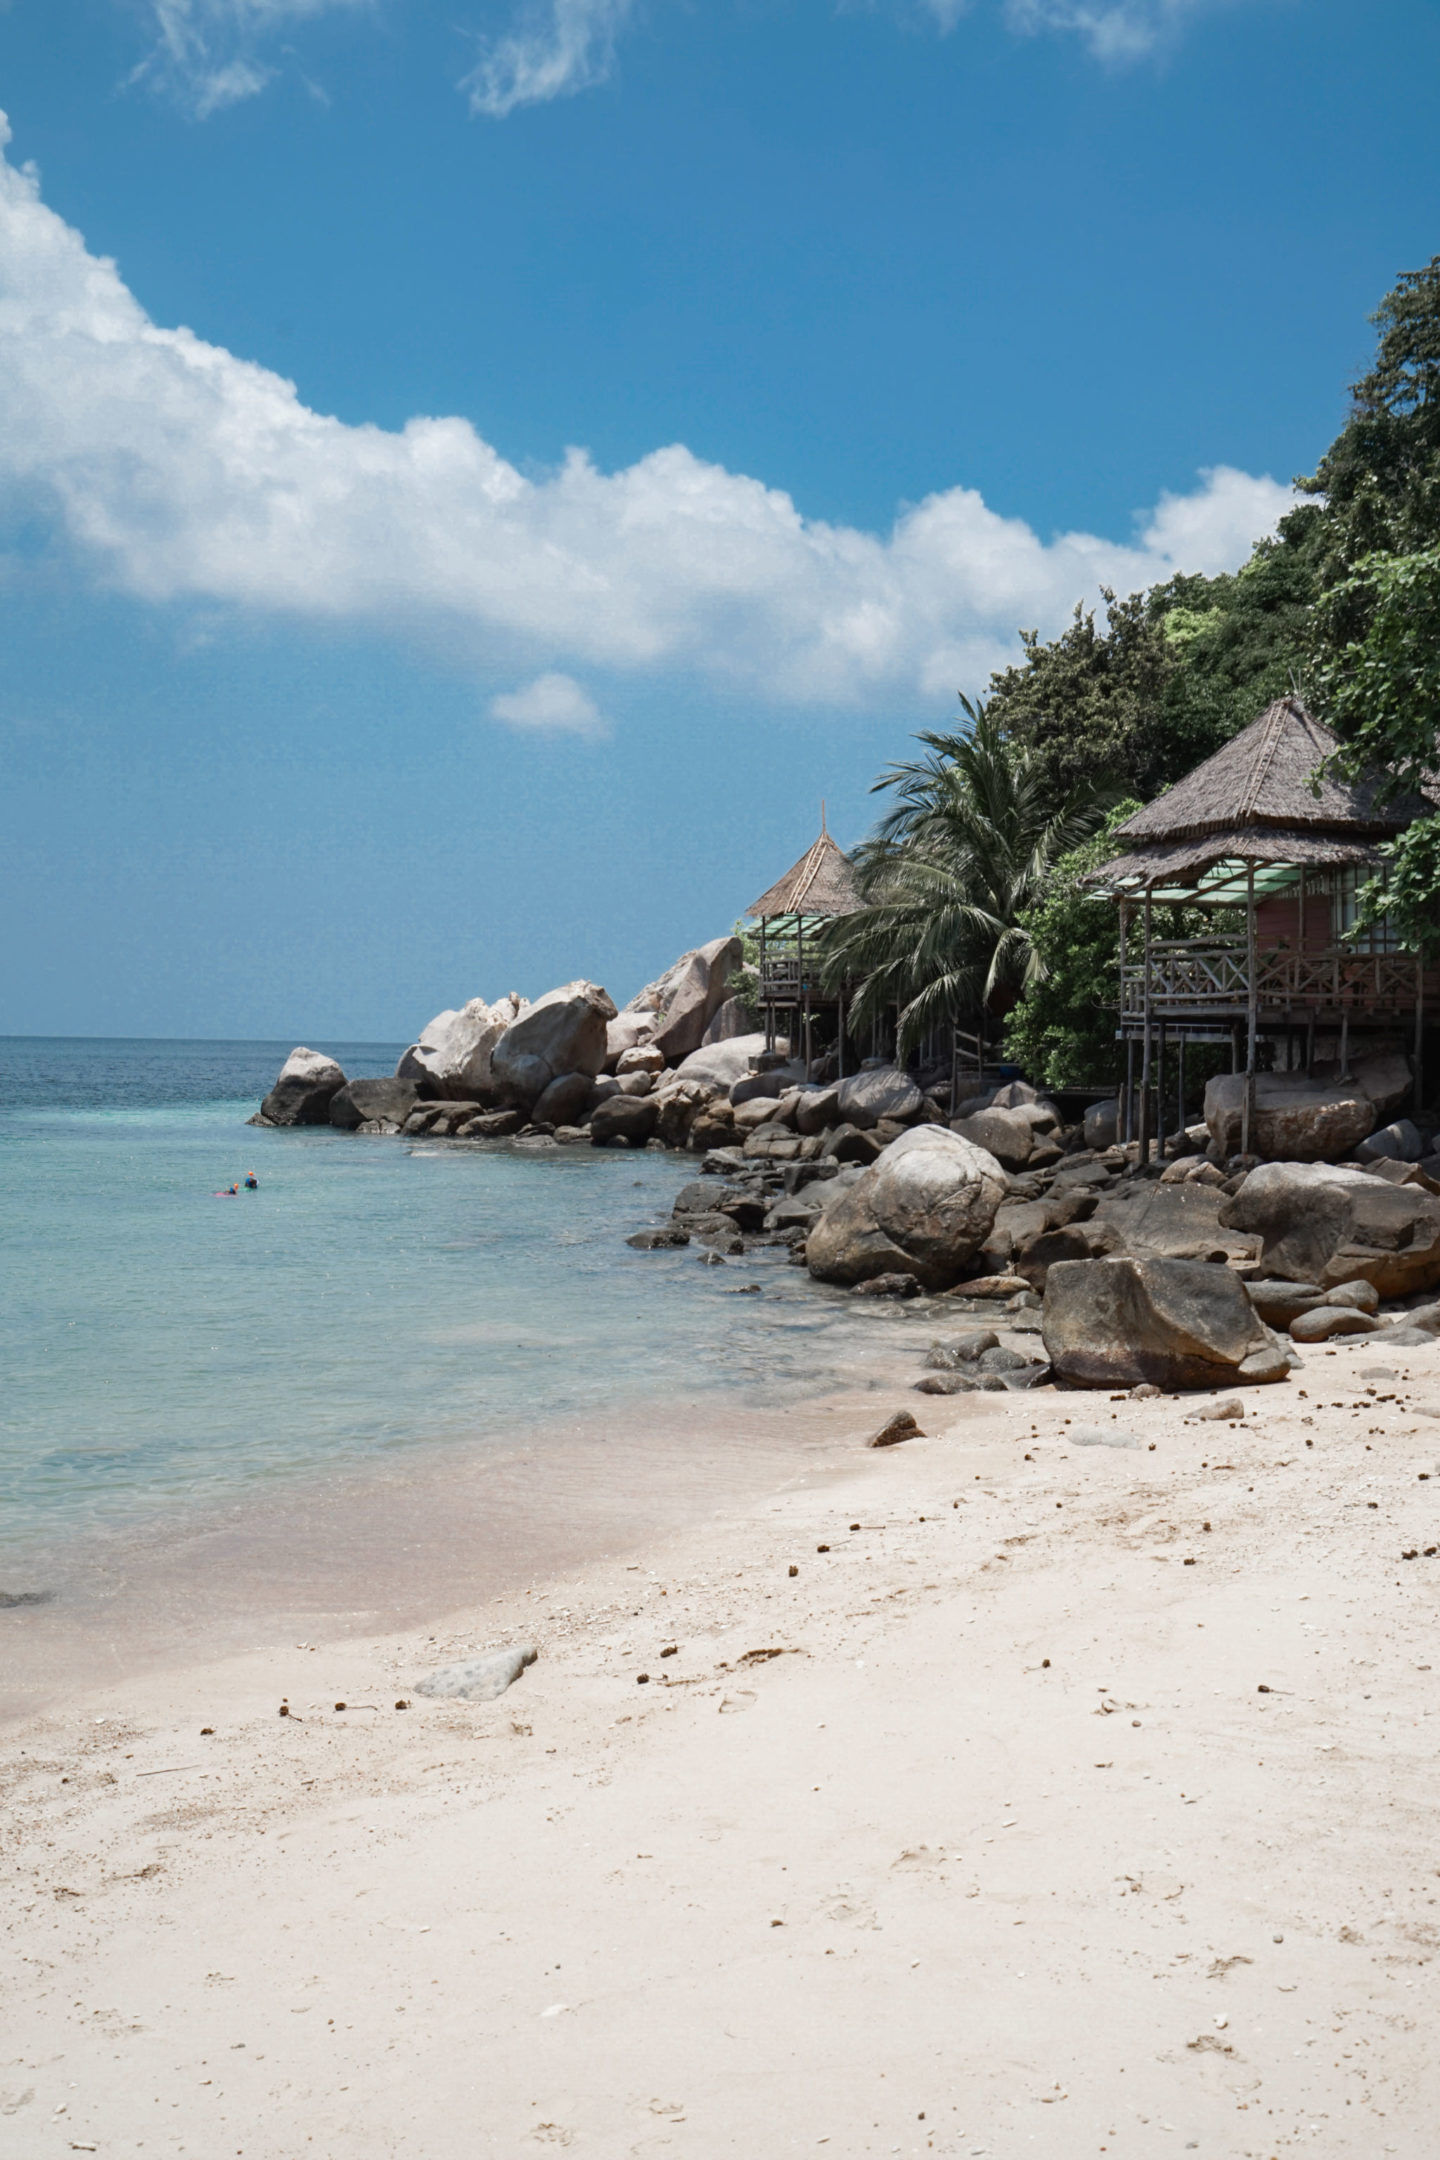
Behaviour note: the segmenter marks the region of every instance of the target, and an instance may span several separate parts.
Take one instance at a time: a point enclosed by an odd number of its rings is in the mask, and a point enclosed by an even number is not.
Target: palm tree
[[[999,723],[961,695],[968,724],[960,733],[920,733],[926,756],[890,766],[873,787],[897,798],[855,857],[865,906],[834,923],[824,942],[828,979],[854,983],[848,1019],[857,1028],[896,1007],[900,1055],[909,1054],[938,1028],[1006,1011],[1042,968],[1021,918],[1038,898],[1051,864],[1094,833],[1114,793],[1099,785],[1078,789],[1056,807],[1034,753],[1006,738]]]

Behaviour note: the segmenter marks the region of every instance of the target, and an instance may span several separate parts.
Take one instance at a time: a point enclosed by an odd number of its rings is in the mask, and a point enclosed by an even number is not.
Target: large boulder
[[[1105,1150],[1117,1143],[1119,1128],[1119,1104],[1114,1098],[1091,1104],[1085,1111],[1083,1123],[1083,1141],[1086,1148],[1098,1151]]]
[[[1250,1152],[1272,1161],[1333,1162],[1349,1154],[1375,1128],[1376,1106],[1357,1084],[1308,1078],[1302,1074],[1256,1074],[1255,1109],[1249,1136]],[[1211,1079],[1206,1086],[1204,1114],[1213,1152],[1223,1160],[1241,1151],[1246,1080],[1245,1074],[1224,1074]]]
[[[1409,1118],[1402,1118],[1377,1129],[1360,1143],[1355,1152],[1361,1162],[1388,1160],[1403,1163],[1418,1163],[1425,1150],[1421,1132]]]
[[[590,1113],[595,1097],[595,1081],[589,1074],[570,1072],[558,1076],[552,1080],[535,1103],[532,1114],[534,1121],[558,1125],[579,1126]]]
[[[909,1074],[895,1067],[879,1067],[864,1070],[840,1080],[835,1087],[837,1120],[868,1130],[884,1119],[906,1122],[918,1115],[925,1102],[921,1091]]]
[[[636,1049],[647,1046],[652,1042],[659,1021],[657,1014],[651,1011],[638,1011],[627,1007],[607,1024],[607,1038],[604,1070],[611,1074],[618,1069],[620,1059]]]
[[[713,940],[681,958],[667,978],[667,991],[662,1008],[662,1021],[653,1038],[671,1064],[676,1063],[701,1047],[712,1019],[725,1001],[729,980],[742,961],[743,953],[739,938],[730,935]]]
[[[764,1033],[751,1033],[701,1047],[682,1060],[677,1069],[678,1077],[708,1081],[728,1089],[750,1072],[752,1060],[762,1055],[768,1047]]]
[[[657,1100],[653,1096],[639,1097],[617,1094],[598,1103],[590,1117],[591,1144],[597,1147],[623,1144],[632,1147],[644,1147],[655,1132],[659,1113]]]
[[[1261,1236],[1261,1273],[1329,1288],[1354,1280],[1369,1281],[1383,1298],[1395,1298],[1440,1285],[1440,1201],[1418,1184],[1396,1185],[1350,1165],[1275,1163],[1260,1164],[1219,1210],[1220,1224]]]
[[[332,1100],[346,1086],[346,1077],[337,1062],[304,1046],[292,1050],[260,1108],[259,1122],[282,1127],[329,1123]]]
[[[1240,1278],[1231,1269],[1206,1262],[1127,1256],[1054,1263],[1048,1271],[1041,1322],[1042,1337],[1058,1381],[1079,1388],[1126,1388],[1147,1383],[1172,1391],[1281,1379],[1289,1369],[1289,1354],[1259,1317]]]
[[[329,1123],[338,1129],[355,1131],[363,1124],[390,1120],[401,1127],[420,1099],[419,1087],[413,1081],[394,1078],[378,1077],[351,1080],[335,1095],[330,1104]]]
[[[740,997],[727,996],[709,1021],[702,1040],[702,1047],[726,1041],[753,1031],[755,1015],[751,1007]]]
[[[890,1273],[912,1276],[926,1288],[942,1289],[958,1280],[986,1240],[1006,1189],[1004,1173],[991,1155],[939,1126],[922,1126],[903,1133],[855,1183],[826,1208],[809,1239],[805,1253],[810,1272],[819,1279],[851,1286]]]
[[[1143,1179],[1125,1182],[1100,1194],[1093,1221],[1115,1233],[1112,1249],[1143,1256],[1209,1261],[1242,1260],[1258,1257],[1259,1238],[1228,1225],[1224,1211],[1228,1196],[1224,1187],[1192,1182],[1168,1183]]]
[[[598,1077],[607,1059],[607,1026],[617,1015],[606,990],[588,981],[578,980],[549,991],[529,1007],[501,1037],[492,1052],[491,1065],[496,1090],[505,1101],[525,1108],[535,1103],[553,1080],[568,1073]]]
[[[491,1064],[494,1047],[526,1008],[526,1001],[513,991],[491,1005],[482,998],[471,999],[460,1010],[448,1010],[437,1015],[401,1057],[394,1077],[414,1081],[429,1097],[485,1102],[495,1095]]]
[[[975,1145],[994,1155],[1005,1169],[1019,1172],[1028,1162],[1035,1146],[1035,1133],[1031,1122],[1013,1109],[989,1108],[970,1116],[953,1120],[951,1129]]]

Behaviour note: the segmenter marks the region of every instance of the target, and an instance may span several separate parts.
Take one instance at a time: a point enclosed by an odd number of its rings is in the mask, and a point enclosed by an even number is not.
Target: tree
[[[1034,974],[1036,959],[1022,918],[1037,901],[1052,862],[1089,836],[1103,814],[1104,798],[1093,781],[1077,787],[1057,808],[1048,807],[1045,775],[1038,755],[1008,739],[989,709],[960,699],[970,724],[961,732],[919,734],[926,756],[890,767],[873,786],[897,798],[855,858],[865,906],[828,927],[823,943],[829,978],[855,982],[849,1017],[857,1028],[895,1006],[901,1055],[918,1047],[933,1029],[1007,1008]]]
[[[1082,880],[1116,852],[1115,831],[1142,806],[1129,799],[1112,809],[1097,833],[1054,863],[1036,900],[1021,919],[1036,963],[1031,979],[1009,1017],[1005,1036],[1007,1054],[1023,1066],[1036,1084],[1051,1087],[1111,1084],[1115,1076],[1115,1026],[1119,997],[1117,908],[1109,896],[1086,887]]]

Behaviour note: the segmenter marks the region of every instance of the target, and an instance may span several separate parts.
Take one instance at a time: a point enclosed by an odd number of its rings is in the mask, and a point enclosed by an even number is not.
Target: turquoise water
[[[695,1250],[643,1255],[625,1247],[627,1232],[665,1215],[695,1160],[661,1153],[430,1146],[311,1130],[272,1132],[244,1126],[290,1045],[5,1040],[0,1053],[0,1548],[153,1518],[178,1503],[219,1502],[306,1472],[362,1469],[419,1443],[484,1439],[657,1398],[760,1389],[766,1402],[815,1391],[825,1376],[821,1338],[840,1322],[840,1307],[770,1252],[718,1270],[700,1266]],[[352,1075],[392,1071],[399,1045],[322,1044]],[[212,1195],[253,1167],[261,1189],[229,1200]],[[764,1299],[724,1294],[748,1280],[764,1281]]]

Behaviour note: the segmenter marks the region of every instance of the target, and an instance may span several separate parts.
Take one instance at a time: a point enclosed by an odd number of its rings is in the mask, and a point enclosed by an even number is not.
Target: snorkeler
[[[253,1171],[245,1175],[244,1186],[247,1191],[253,1191],[258,1190],[258,1178]]]

